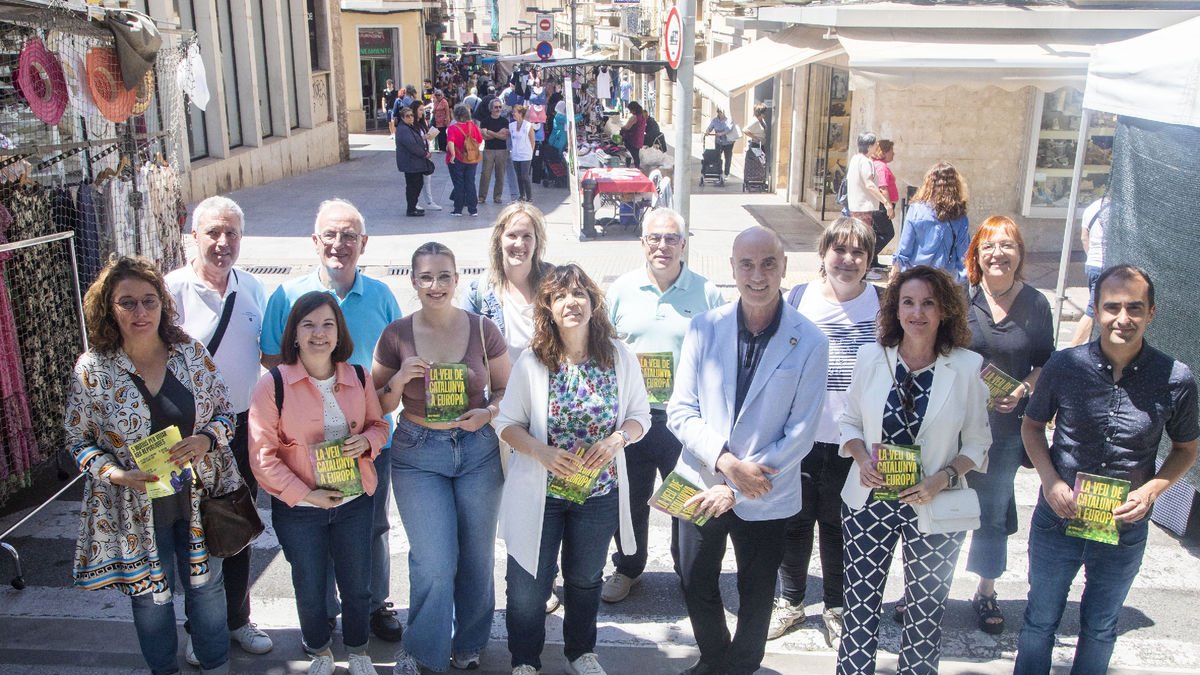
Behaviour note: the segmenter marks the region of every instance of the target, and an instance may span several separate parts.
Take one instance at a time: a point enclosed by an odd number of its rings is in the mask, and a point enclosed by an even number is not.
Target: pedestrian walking
[[[968,191],[965,180],[952,164],[943,161],[937,163],[926,173],[922,183],[908,208],[899,244],[893,258],[891,277],[895,278],[898,273],[919,265],[929,265],[946,271],[956,283],[965,286],[967,280],[964,261],[969,242],[967,210]]]
[[[724,174],[727,178],[730,173],[733,151],[736,138],[732,138],[736,126],[726,115],[724,109],[718,108],[714,117],[710,122],[705,132],[705,136],[714,136],[715,148],[720,151],[724,158]]]
[[[451,199],[453,203],[451,216],[462,216],[464,208],[468,210],[471,216],[478,216],[478,209],[474,176],[476,167],[482,159],[480,147],[483,142],[482,134],[471,117],[469,108],[464,104],[458,104],[453,111],[455,121],[447,131],[448,139],[446,161],[453,185]]]
[[[525,104],[519,104],[513,107],[514,120],[509,123],[509,142],[511,146],[510,155],[516,177],[516,181],[519,191],[518,199],[528,202],[532,202],[532,182],[531,178],[532,164],[535,142],[535,134],[534,125],[526,120],[528,108]]]

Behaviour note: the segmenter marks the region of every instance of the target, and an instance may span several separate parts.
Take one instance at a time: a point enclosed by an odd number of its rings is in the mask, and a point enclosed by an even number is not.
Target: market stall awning
[[[843,52],[837,41],[822,39],[823,30],[796,26],[768,36],[696,65],[694,70],[696,90],[728,111],[730,99],[783,71],[834,56]]]
[[[971,31],[920,29],[839,29],[837,37],[848,55],[851,89],[865,88],[881,84],[896,88],[922,87],[939,88],[954,86],[976,89],[993,86],[1012,91],[1031,85],[1045,92],[1067,86],[1083,88],[1089,60],[1096,44],[1125,38],[1128,34],[1111,31],[1045,31],[1039,30]]]
[[[1093,57],[1088,72],[1083,104],[1086,108],[1173,124],[1200,127],[1200,61],[1197,57],[1197,47],[1200,43],[1200,17],[1135,38],[1102,46]]]

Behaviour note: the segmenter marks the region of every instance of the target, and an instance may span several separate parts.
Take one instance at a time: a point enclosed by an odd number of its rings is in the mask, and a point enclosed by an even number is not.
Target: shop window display
[[[1036,102],[1034,118],[1038,124],[1031,141],[1029,171],[1024,209],[1024,215],[1038,217],[1060,217],[1066,215],[1079,139],[1079,127],[1083,119],[1082,92],[1071,87],[1040,95]],[[1102,196],[1108,186],[1116,121],[1114,115],[1093,112],[1089,119],[1078,200],[1079,205],[1085,205]]]

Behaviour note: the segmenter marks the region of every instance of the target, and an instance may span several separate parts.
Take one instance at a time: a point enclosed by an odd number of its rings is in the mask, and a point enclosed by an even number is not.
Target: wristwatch
[[[618,432],[622,438],[625,446],[632,444],[632,439],[629,433],[623,429],[619,429]]]
[[[952,465],[948,465],[941,470],[946,472],[949,478],[949,488],[957,488],[960,480],[960,474]]]

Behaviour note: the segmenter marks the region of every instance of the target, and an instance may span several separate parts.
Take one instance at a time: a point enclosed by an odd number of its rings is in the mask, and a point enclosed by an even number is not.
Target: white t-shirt
[[[260,376],[260,359],[259,342],[266,299],[261,283],[251,274],[242,270],[232,269],[224,297],[201,281],[190,263],[167,274],[165,278],[167,289],[175,303],[181,326],[186,333],[207,346],[215,332],[221,316],[225,297],[236,291],[235,306],[225,333],[214,360],[228,389],[228,396],[235,414],[249,410],[251,393]]]
[[[533,331],[533,303],[525,303],[519,295],[505,292],[502,303],[505,327],[505,340],[508,347],[508,353],[511,363],[515,363],[520,354],[528,347],[532,339]]]
[[[1086,266],[1103,267],[1104,261],[1105,232],[1111,213],[1111,202],[1102,197],[1089,205],[1084,211],[1082,217],[1082,229],[1088,233],[1088,246],[1086,262]]]
[[[838,421],[845,408],[847,390],[850,384],[858,350],[862,346],[876,341],[876,319],[880,308],[878,294],[871,284],[857,297],[845,303],[830,302],[823,294],[823,283],[815,281],[807,286],[797,308],[800,313],[818,326],[829,340],[829,364],[825,402],[818,422],[814,442],[840,444]]]
[[[337,402],[334,394],[336,383],[336,374],[324,380],[309,377],[320,393],[323,401],[323,418],[325,438],[329,440],[344,439],[350,435],[349,427],[344,414]],[[344,499],[337,505],[342,506],[362,495],[355,495]],[[316,506],[303,501],[299,505],[306,506]]]
[[[847,207],[852,212],[859,212],[876,211],[880,203],[868,189],[868,184],[875,184],[873,161],[862,153],[857,153],[850,159],[847,171]]]
[[[531,122],[526,121],[519,123],[515,121],[509,124],[510,155],[511,161],[532,161],[534,149],[530,139]]]

